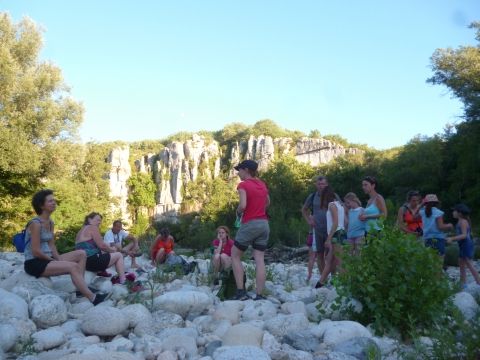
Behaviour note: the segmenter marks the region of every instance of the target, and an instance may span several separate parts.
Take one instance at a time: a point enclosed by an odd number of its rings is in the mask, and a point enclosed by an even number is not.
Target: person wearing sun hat
[[[445,239],[446,237],[444,231],[453,230],[453,225],[449,223],[444,223],[443,218],[444,212],[437,207],[440,203],[438,197],[434,194],[427,194],[423,200],[423,206],[420,212],[422,218],[423,230],[423,237],[425,246],[433,248],[437,250],[440,256],[444,257],[445,251]]]
[[[470,209],[464,204],[457,204],[452,209],[454,218],[459,219],[455,227],[456,235],[451,237],[447,237],[447,242],[450,243],[454,241],[458,241],[459,251],[460,281],[463,287],[466,285],[466,269],[468,268],[470,271],[477,284],[480,284],[480,276],[474,267],[472,260],[474,255],[474,245],[471,232]]]

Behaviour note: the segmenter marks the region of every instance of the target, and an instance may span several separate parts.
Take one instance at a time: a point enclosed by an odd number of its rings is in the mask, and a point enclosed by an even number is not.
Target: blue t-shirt
[[[351,239],[354,238],[360,237],[365,235],[366,226],[366,222],[359,219],[359,215],[365,210],[361,207],[357,207],[356,209],[348,209],[348,221],[347,238]]]
[[[435,207],[432,207],[432,213],[430,217],[426,217],[425,210],[423,207],[419,212],[422,218],[423,230],[423,239],[445,239],[445,234],[438,228],[436,219],[443,216],[444,212]]]

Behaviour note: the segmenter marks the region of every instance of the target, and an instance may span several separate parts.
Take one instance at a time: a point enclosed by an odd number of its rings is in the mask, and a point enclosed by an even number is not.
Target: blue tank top
[[[95,255],[100,252],[100,250],[97,245],[93,239],[85,241],[79,242],[75,244],[75,248],[78,250],[83,250],[86,252],[86,256],[89,257],[93,255]]]
[[[37,217],[33,219],[28,223],[34,222],[38,222],[41,226],[40,233],[40,249],[44,254],[48,256],[52,256],[52,252],[48,244],[54,237],[54,233],[49,230],[44,228],[43,224],[42,224],[40,219]],[[28,228],[25,234],[25,243],[26,243],[24,251],[25,260],[30,260],[35,258],[32,252],[31,243],[31,233]],[[53,228],[53,221],[50,220],[50,228]]]
[[[423,207],[419,212],[422,218],[423,230],[423,239],[445,239],[445,234],[438,228],[436,219],[443,216],[444,212],[433,206],[431,216],[429,217],[426,216],[425,210]]]
[[[379,209],[376,204],[376,198],[374,198],[372,202],[364,209],[364,214],[368,216],[375,215],[380,215],[381,213]],[[378,221],[378,217],[374,219],[369,219],[366,221],[365,228],[367,232],[371,232],[369,231],[374,230],[378,231],[382,229],[381,228]]]
[[[461,246],[465,246],[466,244],[473,243],[473,240],[471,236],[471,230],[469,225],[467,228],[467,236],[465,239],[458,241],[458,245]],[[457,223],[455,227],[456,235],[461,235],[462,233],[462,231],[460,225]]]
[[[365,210],[361,207],[359,207],[355,209],[349,209],[348,212],[348,221],[347,238],[351,239],[354,238],[360,237],[365,235],[365,226],[366,222],[359,219],[359,215]]]

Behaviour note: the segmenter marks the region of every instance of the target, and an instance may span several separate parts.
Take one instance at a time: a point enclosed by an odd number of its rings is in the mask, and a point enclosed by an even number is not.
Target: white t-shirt
[[[105,233],[104,238],[104,242],[108,245],[110,245],[114,243],[116,245],[123,246],[123,241],[129,234],[128,232],[122,229],[118,234],[114,234],[111,229]]]

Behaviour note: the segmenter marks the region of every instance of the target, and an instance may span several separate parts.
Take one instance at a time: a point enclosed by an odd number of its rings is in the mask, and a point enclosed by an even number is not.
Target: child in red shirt
[[[232,263],[231,260],[231,251],[234,244],[234,240],[230,238],[229,234],[230,234],[229,228],[226,226],[219,226],[217,229],[217,239],[213,240],[212,244],[214,248],[214,252],[212,260],[215,278],[216,280],[218,277],[218,273],[223,270],[226,270],[230,268]]]

